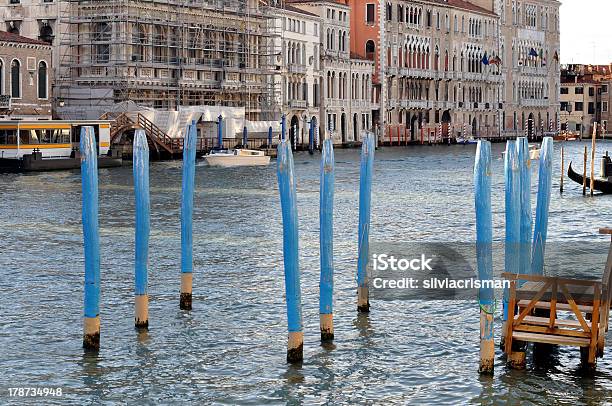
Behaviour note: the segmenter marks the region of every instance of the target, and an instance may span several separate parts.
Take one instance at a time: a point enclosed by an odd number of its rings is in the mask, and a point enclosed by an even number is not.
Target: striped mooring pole
[[[185,310],[192,310],[193,254],[193,206],[195,183],[195,175],[196,143],[197,135],[195,121],[186,128],[183,151],[183,169],[181,203],[181,273],[180,296],[180,309]],[[221,120],[218,125],[221,127]]]
[[[333,206],[335,174],[334,153],[332,140],[328,138],[323,143],[321,163],[320,188],[320,264],[321,268],[320,275],[320,321],[321,341],[332,341],[334,338],[333,315],[333,282],[334,278],[333,257]]]
[[[363,313],[368,313],[370,308],[369,297],[367,273],[367,267],[369,256],[369,237],[371,202],[371,189],[375,148],[374,135],[368,132],[362,143],[360,173],[359,211],[358,242],[358,265],[357,274],[358,296],[358,312]]]
[[[85,277],[84,296],[84,323],[83,346],[86,350],[98,351],[100,346],[100,320],[99,316],[100,302],[100,265],[99,232],[98,179],[98,171],[96,145],[94,130],[90,125],[81,128],[80,141],[82,192],[82,217],[84,244]]]
[[[149,149],[146,135],[144,129],[136,129],[133,142],[133,168],[135,203],[135,328],[148,328],[148,294],[147,290],[148,280],[148,259],[150,224],[150,203],[149,180]]]
[[[292,152],[290,141],[283,139],[279,144],[277,150],[277,174],[281,205],[283,225],[283,256],[287,310],[288,330],[287,363],[300,363],[303,359],[303,336],[299,258],[299,243],[298,220],[296,188]]]

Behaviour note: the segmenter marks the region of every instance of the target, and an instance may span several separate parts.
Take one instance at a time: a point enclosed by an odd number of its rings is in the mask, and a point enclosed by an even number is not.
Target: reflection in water
[[[373,301],[371,314],[355,314],[355,280],[358,214],[359,151],[337,149],[334,225],[335,280],[334,305],[335,339],[333,345],[320,345],[318,301],[319,293],[319,154],[295,153],[300,235],[300,259],[305,340],[304,361],[302,366],[286,365],[286,319],[282,259],[282,232],[275,167],[218,170],[197,166],[194,208],[194,284],[193,311],[179,311],[181,162],[153,163],[151,167],[151,227],[149,271],[150,331],[135,333],[133,315],[134,208],[132,167],[100,171],[101,276],[101,355],[82,354],[81,341],[83,270],[79,172],[75,171],[27,175],[0,175],[0,231],[3,247],[0,264],[0,389],[22,382],[34,386],[65,386],[65,401],[75,403],[137,403],[147,399],[161,403],[242,404],[355,403],[408,404],[521,403],[544,404],[599,404],[612,398],[612,358],[609,352],[599,362],[597,374],[588,379],[577,373],[579,357],[575,348],[562,348],[543,366],[534,366],[530,356],[529,371],[508,371],[498,353],[493,379],[478,377],[478,313],[473,301]],[[472,188],[474,148],[469,146],[422,148],[382,148],[377,151],[373,184],[371,237],[373,241],[423,241],[471,243],[475,237]],[[553,255],[555,244],[571,247],[574,240],[599,241],[594,229],[612,219],[611,197],[582,198],[580,186],[567,182],[563,196],[552,192],[547,253]],[[495,241],[504,237],[503,144],[493,145],[493,219]],[[581,163],[581,143],[566,143],[566,158]],[[548,273],[569,272],[566,261],[550,262]],[[553,191],[558,190],[559,162],[555,162]],[[534,209],[537,173],[535,168],[532,180]],[[41,323],[40,314],[52,315]],[[18,272],[26,263],[29,272]]]

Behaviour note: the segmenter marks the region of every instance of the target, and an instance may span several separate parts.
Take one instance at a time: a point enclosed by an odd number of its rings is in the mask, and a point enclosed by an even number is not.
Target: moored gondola
[[[596,178],[594,181],[594,190],[600,191],[605,194],[612,194],[612,178]],[[583,179],[584,179],[582,175],[575,172],[572,168],[571,161],[568,170],[568,177],[574,181],[581,185],[583,184]],[[590,179],[587,175],[586,180],[586,184],[588,188],[590,185]]]

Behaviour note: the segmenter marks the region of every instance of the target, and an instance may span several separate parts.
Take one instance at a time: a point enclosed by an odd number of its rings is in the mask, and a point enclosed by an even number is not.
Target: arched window
[[[14,59],[11,64],[11,97],[17,98],[21,98],[21,66],[19,60]]]
[[[375,56],[375,44],[373,40],[368,40],[365,46],[366,58],[370,60],[374,60]]]
[[[47,69],[47,65],[45,61],[41,61],[38,66],[38,99],[48,99],[48,88]]]
[[[40,33],[39,38],[40,40],[48,43],[52,45],[54,37],[53,31],[50,25],[46,24],[47,25],[43,25],[40,29]]]

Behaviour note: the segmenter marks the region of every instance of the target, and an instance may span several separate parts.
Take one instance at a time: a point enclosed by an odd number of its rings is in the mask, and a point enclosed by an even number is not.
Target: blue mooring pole
[[[145,131],[141,129],[136,129],[133,142],[133,167],[135,202],[135,328],[148,328],[148,295],[147,288],[148,276],[147,272],[150,228],[150,204],[149,181],[149,151],[147,139]]]
[[[195,180],[196,141],[197,135],[195,121],[186,129],[183,152],[183,170],[181,204],[181,277],[180,300],[180,309],[187,310],[192,310],[192,288],[193,256],[193,207]]]
[[[533,239],[531,273],[535,275],[543,275],[545,247],[546,244],[549,208],[551,196],[552,176],[553,146],[553,139],[550,137],[545,137],[542,144],[539,166],[539,180],[536,211],[536,215]]]
[[[243,143],[243,148],[248,148],[248,130],[246,126],[244,126],[243,129],[243,138],[242,145]]]
[[[524,137],[517,138],[517,158],[519,163],[520,181],[520,203],[521,207],[520,216],[520,238],[519,273],[524,274],[529,274],[531,269],[531,251],[532,225],[531,202],[531,166],[528,139]]]
[[[98,199],[98,171],[95,134],[92,126],[86,126],[81,128],[80,141],[82,192],[82,218],[84,242],[85,279],[84,294],[84,324],[83,347],[87,350],[99,350],[100,344],[100,321],[99,316],[100,302],[100,265]]]
[[[296,188],[294,173],[294,167],[291,146],[285,138],[279,143],[277,151],[277,173],[281,204],[283,225],[283,252],[288,328],[287,362],[294,363],[303,361],[303,339],[299,261],[299,242]]]
[[[368,133],[362,142],[360,174],[359,211],[358,242],[358,265],[357,274],[358,296],[358,312],[363,313],[368,313],[370,307],[367,274],[367,267],[369,256],[369,237],[371,202],[371,190],[375,147],[373,133]]]
[[[309,123],[309,153],[312,155],[314,152],[314,125],[315,125],[312,119],[311,120]]]
[[[272,126],[270,126],[268,130],[268,148],[272,148],[272,143],[273,133]]]
[[[324,140],[321,161],[320,188],[320,264],[321,268],[320,279],[320,321],[321,341],[332,341],[334,338],[333,315],[333,281],[334,277],[333,260],[333,205],[334,195],[335,169],[333,145],[331,139]]]
[[[218,130],[217,134],[218,142],[218,148],[221,149],[223,148],[223,119],[222,115],[219,115],[218,118]]]
[[[286,138],[286,116],[283,114],[281,118],[281,140],[285,140]]]
[[[491,200],[491,142],[479,140],[477,145],[476,160],[474,169],[475,189],[476,235],[476,245],[478,277],[481,281],[493,279],[492,262],[492,223]],[[494,312],[494,295],[493,288],[479,288],[480,322],[480,361],[479,372],[483,374],[492,374],[494,369],[494,357],[495,353],[493,328]]]
[[[520,178],[519,165],[517,157],[517,152],[516,141],[507,141],[504,166],[505,172],[505,219],[506,223],[505,232],[505,272],[515,274],[519,274],[519,254],[520,232]],[[508,289],[504,289],[503,304],[503,321],[507,321],[509,294]],[[502,329],[501,340],[501,346],[503,349],[505,342],[505,329]]]

